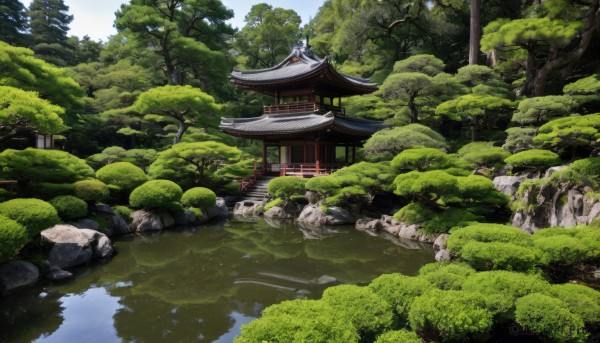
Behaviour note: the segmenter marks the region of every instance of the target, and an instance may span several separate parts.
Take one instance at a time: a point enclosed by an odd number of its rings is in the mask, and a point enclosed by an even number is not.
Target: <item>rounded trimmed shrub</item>
[[[131,191],[145,182],[149,180],[148,179],[145,173],[142,169],[131,163],[127,162],[115,162],[105,166],[96,171],[96,178],[109,185],[117,186],[120,191],[129,192]]]
[[[432,284],[424,278],[407,276],[400,274],[385,274],[374,279],[368,287],[377,295],[388,303],[399,316],[406,318],[408,313],[408,309],[413,300],[425,292],[434,288]]]
[[[29,199],[20,198],[16,199],[13,199],[0,204],[0,214],[9,218],[24,226],[31,238],[35,237],[42,231],[59,223],[60,219],[56,210],[53,206],[46,202],[38,199]]]
[[[75,195],[79,198],[87,202],[93,203],[102,201],[107,199],[110,195],[110,191],[108,186],[103,182],[99,180],[91,179],[93,180],[84,180],[75,182]]]
[[[470,266],[468,264],[456,262],[438,262],[436,263],[431,263],[424,266],[419,269],[419,276],[432,284],[438,288],[444,290],[448,290],[452,289],[456,290],[461,289],[464,282],[471,275],[475,274],[475,270]]]
[[[478,270],[491,270],[498,269],[505,270],[526,271],[531,269],[538,264],[539,256],[538,250],[534,248],[520,246],[512,243],[496,242],[482,242],[472,241],[465,244],[460,252],[460,256],[465,260],[472,264]]]
[[[462,289],[466,291],[477,292],[484,295],[490,308],[496,312],[505,315],[509,315],[514,309],[514,303],[516,299],[532,293],[547,291],[550,287],[549,283],[536,274],[529,274],[507,271],[488,271],[486,272],[480,272],[473,275],[468,278],[463,282]]]
[[[377,337],[376,343],[421,343],[424,341],[414,332],[403,330],[399,330],[395,331],[389,331]]]
[[[322,300],[328,303],[332,308],[336,315],[345,318],[351,322],[358,331],[361,338],[364,339],[373,338],[378,334],[384,331],[392,325],[393,313],[392,308],[388,303],[373,292],[370,288],[353,285],[340,285],[328,288],[323,293]]]
[[[233,342],[238,343],[271,342],[314,342],[318,343],[335,342],[343,343],[359,341],[359,337],[353,325],[346,319],[337,315],[327,303],[319,300],[289,300],[270,306],[264,310],[262,317],[247,324],[242,325],[240,335]]]
[[[11,258],[18,253],[23,246],[28,242],[29,238],[26,228],[17,222],[5,216],[0,215],[0,263],[1,263]]]
[[[411,148],[403,151],[393,158],[391,164],[396,170],[405,171],[424,171],[444,169],[450,167],[451,163],[451,159],[446,153],[434,148]]]
[[[470,241],[485,242],[498,242],[511,243],[522,246],[529,247],[533,246],[533,241],[530,236],[530,235],[518,228],[506,225],[485,223],[486,224],[477,224],[463,227],[452,230],[447,242],[448,249],[452,252],[460,254],[463,247]]]
[[[545,295],[537,293],[533,293],[516,300],[515,318],[517,323],[528,331],[537,334],[546,336],[557,342],[584,342],[587,336],[582,318],[569,310],[567,304],[561,300]]]
[[[540,171],[562,163],[559,157],[556,153],[548,150],[532,149],[520,152],[506,158],[504,161],[508,164],[512,166],[513,170],[533,170]]]
[[[181,187],[172,181],[166,180],[151,180],[153,181],[148,181],[134,189],[130,195],[129,199],[130,205],[137,208],[152,209],[163,207],[168,207],[171,203],[180,201],[183,193]]]
[[[188,190],[182,195],[181,200],[182,205],[188,207],[207,208],[216,204],[216,194],[211,190],[207,188],[201,187],[196,187]]]
[[[541,262],[547,264],[572,264],[600,259],[600,230],[586,227],[578,228],[560,228],[556,227],[536,231],[532,236],[535,247],[541,251]]]
[[[279,198],[289,198],[295,195],[304,195],[305,191],[305,185],[308,180],[294,176],[283,176],[272,179],[268,184],[267,189],[268,193],[272,196]]]
[[[485,297],[478,293],[453,290],[432,290],[416,298],[411,305],[409,312],[409,322],[411,327],[416,331],[423,332],[425,335],[438,337],[443,341],[455,341],[466,340],[469,335],[484,332],[492,328],[493,322],[493,313],[487,309],[486,304]]]
[[[571,312],[580,316],[586,324],[592,325],[594,326],[600,324],[600,292],[589,287],[577,284],[566,283],[568,284],[552,285],[550,286],[547,293],[553,297],[563,301]]]
[[[60,218],[64,220],[69,220],[81,218],[87,216],[87,203],[83,200],[74,196],[68,195],[62,195],[54,198],[49,201],[49,202],[57,211]]]

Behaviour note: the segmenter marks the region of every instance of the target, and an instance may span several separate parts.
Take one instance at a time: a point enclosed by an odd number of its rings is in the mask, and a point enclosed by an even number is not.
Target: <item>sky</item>
[[[69,8],[69,12],[75,17],[70,26],[70,30],[69,35],[74,35],[81,38],[86,34],[95,40],[107,41],[107,37],[116,33],[116,29],[112,26],[115,18],[114,13],[119,9],[121,4],[130,2],[127,0],[64,0],[64,2]],[[244,25],[244,17],[249,12],[252,5],[265,2],[270,4],[274,7],[281,7],[287,9],[293,9],[300,15],[305,25],[316,14],[318,9],[322,4],[324,0],[222,0],[225,6],[234,10],[234,18],[228,21],[233,27],[242,28]],[[27,8],[33,0],[20,0]]]

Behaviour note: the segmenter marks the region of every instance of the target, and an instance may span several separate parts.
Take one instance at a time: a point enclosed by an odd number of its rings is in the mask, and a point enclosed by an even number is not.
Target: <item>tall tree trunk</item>
[[[470,30],[469,53],[469,65],[477,65],[478,63],[480,48],[481,31],[480,12],[481,0],[470,0]]]
[[[418,115],[418,111],[415,104],[415,99],[416,95],[412,95],[409,97],[408,106],[410,111],[410,115],[411,123],[417,123],[419,122]]]
[[[177,144],[177,143],[181,142],[182,137],[184,133],[187,129],[187,125],[184,120],[182,120],[178,119],[179,125],[178,129],[174,138],[173,144]]]

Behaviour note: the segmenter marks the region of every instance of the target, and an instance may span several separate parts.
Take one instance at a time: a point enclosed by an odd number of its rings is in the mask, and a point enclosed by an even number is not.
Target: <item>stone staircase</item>
[[[253,184],[247,188],[246,192],[242,194],[243,201],[261,201],[267,199],[267,186],[270,181],[276,177],[266,177],[264,176],[257,179],[254,184]]]

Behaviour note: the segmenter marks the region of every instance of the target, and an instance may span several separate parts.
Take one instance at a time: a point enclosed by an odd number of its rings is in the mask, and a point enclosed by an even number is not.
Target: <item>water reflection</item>
[[[348,227],[306,232],[287,221],[270,222],[233,220],[226,223],[138,237],[114,242],[119,253],[110,263],[81,269],[76,279],[65,284],[49,284],[41,288],[24,292],[0,301],[2,341],[13,342],[31,341],[46,342],[84,341],[177,342],[231,342],[242,324],[256,318],[266,306],[288,299],[301,298],[318,298],[326,287],[337,282],[366,283],[382,273],[397,272],[412,274],[422,265],[433,260],[432,248],[417,246],[409,249],[395,245],[380,237],[373,237]]]

